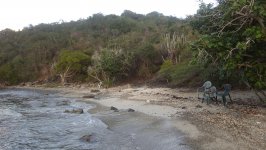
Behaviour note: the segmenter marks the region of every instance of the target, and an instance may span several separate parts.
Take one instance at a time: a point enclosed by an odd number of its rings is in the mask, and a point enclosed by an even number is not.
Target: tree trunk
[[[62,86],[66,85],[65,84],[66,79],[65,81],[65,75],[64,74],[60,74],[61,82]]]

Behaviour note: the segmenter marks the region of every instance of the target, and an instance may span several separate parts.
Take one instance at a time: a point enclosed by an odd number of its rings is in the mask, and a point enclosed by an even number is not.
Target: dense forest
[[[146,15],[137,14],[133,12],[126,10],[120,16],[96,14],[86,19],[70,22],[66,22],[47,24],[42,24],[27,27],[20,31],[16,32],[9,29],[1,31],[0,35],[0,58],[1,56],[0,68],[1,82],[7,82],[10,84],[17,84],[21,82],[41,80],[51,80],[62,77],[62,79],[69,82],[88,81],[103,81],[108,83],[121,81],[132,77],[137,78],[151,78],[159,69],[164,60],[168,59],[167,42],[171,43],[174,47],[170,47],[171,51],[177,50],[181,52],[187,50],[185,47],[185,41],[195,39],[195,34],[185,20],[178,19],[174,17],[165,16],[157,12],[152,12]],[[177,47],[176,44],[178,44],[184,47]],[[189,56],[182,56],[184,58]]]
[[[11,85],[25,82],[60,83],[64,84],[68,82],[74,83],[79,82],[100,82],[107,86],[125,81],[140,80],[148,80],[155,83],[162,83],[174,86],[197,86],[206,80],[212,80],[215,84],[229,83],[241,87],[247,87],[255,90],[260,97],[266,96],[263,91],[266,87],[266,36],[265,31],[266,5],[264,0],[218,0],[218,4],[215,8],[212,4],[201,4],[197,14],[181,19],[171,16],[165,16],[161,13],[155,12],[144,15],[125,10],[120,16],[96,14],[88,18],[70,22],[58,22],[26,27],[20,31],[15,31],[8,29],[0,31],[0,83]]]

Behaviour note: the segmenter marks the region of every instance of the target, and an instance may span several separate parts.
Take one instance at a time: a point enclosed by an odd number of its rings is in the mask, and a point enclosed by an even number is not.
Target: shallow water
[[[6,150],[43,149],[89,149],[97,147],[97,145],[93,143],[87,143],[80,140],[80,137],[90,134],[105,131],[107,127],[103,122],[87,113],[87,110],[93,107],[92,105],[79,102],[75,102],[75,99],[60,97],[56,93],[28,90],[17,90],[6,90],[0,91],[0,149]],[[85,113],[83,114],[76,114],[64,113],[64,109],[83,108]]]
[[[67,97],[58,93],[38,90],[12,89],[7,90],[0,90],[0,150],[37,150],[41,149],[70,150],[118,150],[169,150],[190,149],[188,145],[184,144],[183,135],[173,127],[171,120],[157,118],[145,115],[137,112],[131,113],[126,111],[114,112],[108,109],[92,115],[87,111],[96,105],[82,102],[78,99]],[[85,114],[78,114],[64,113],[64,110],[82,108]],[[86,142],[79,139],[85,135],[93,135],[92,142]]]

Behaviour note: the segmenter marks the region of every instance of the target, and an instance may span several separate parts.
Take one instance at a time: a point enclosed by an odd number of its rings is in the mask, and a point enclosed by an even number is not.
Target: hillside
[[[165,34],[175,34],[179,36],[185,35],[188,40],[196,38],[186,20],[184,20],[169,16],[165,16],[157,12],[152,12],[146,15],[137,14],[126,10],[121,16],[96,14],[86,19],[76,21],[47,24],[42,24],[26,27],[20,31],[13,31],[9,29],[2,30],[0,33],[0,75],[1,77],[0,82],[5,82],[9,84],[17,84],[23,82],[42,80],[57,80],[61,72],[67,68],[65,64],[56,66],[60,60],[65,61],[69,60],[62,60],[59,56],[66,51],[72,51],[68,53],[72,56],[72,52],[80,52],[88,57],[87,63],[83,64],[79,67],[72,70],[71,77],[68,77],[68,82],[89,81],[99,80],[88,76],[88,67],[94,68],[94,72],[98,69],[99,63],[104,64],[100,67],[104,67],[105,74],[97,75],[99,79],[103,80],[106,76],[112,80],[116,81],[125,79],[129,77],[145,78],[149,78],[160,69],[160,66],[163,62],[163,57],[167,58],[167,50],[165,49],[163,39]],[[99,57],[107,57],[113,57],[109,60],[106,58],[106,62],[101,62],[97,62]],[[105,63],[112,64],[112,66],[104,65]],[[73,62],[65,62],[68,63],[75,63]],[[101,55],[105,53],[106,56]]]
[[[215,8],[212,4],[202,3],[196,14],[185,19],[180,19],[170,16],[166,16],[157,12],[152,12],[145,15],[139,14],[126,10],[119,16],[115,15],[109,15],[95,14],[89,18],[76,21],[45,24],[26,27],[18,32],[7,29],[0,32],[0,83],[11,85],[26,82],[54,82],[64,84],[68,83],[95,82],[107,87],[118,83],[136,80],[150,80],[154,83],[165,84],[172,86],[200,86],[205,80],[210,80],[218,87],[225,83],[230,83],[235,87],[253,89],[261,100],[265,99],[266,79],[266,55],[265,51],[266,41],[266,26],[265,22],[266,14],[266,6],[264,1],[260,0],[235,1],[231,0],[227,1],[221,0]]]

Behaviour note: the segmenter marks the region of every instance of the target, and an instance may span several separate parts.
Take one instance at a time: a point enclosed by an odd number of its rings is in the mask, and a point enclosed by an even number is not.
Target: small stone
[[[128,112],[135,112],[135,110],[130,108],[129,107]]]
[[[96,96],[94,94],[91,94],[83,96],[83,98],[94,98]]]
[[[185,105],[184,107],[183,105],[182,109],[186,109]]]
[[[71,110],[66,110],[63,112],[68,113],[82,114],[84,113],[83,109],[75,109]]]
[[[92,89],[91,92],[93,93],[97,93],[101,91],[97,89],[96,89]]]
[[[194,107],[198,108],[202,108],[202,106],[201,105],[197,105]]]

